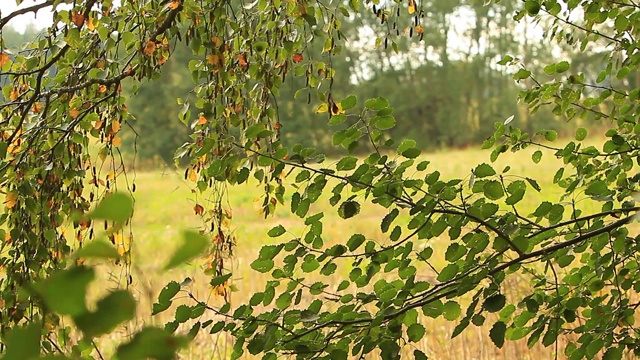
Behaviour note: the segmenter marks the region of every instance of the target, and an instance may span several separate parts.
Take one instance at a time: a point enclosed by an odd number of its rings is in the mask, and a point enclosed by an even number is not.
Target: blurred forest
[[[394,43],[375,43],[376,37],[386,35],[373,30],[386,27],[373,26],[391,15],[373,9],[364,15],[342,23],[342,30],[349,46],[341,50],[348,56],[331,60],[321,47],[306,49],[302,56],[312,58],[317,66],[306,70],[318,76],[330,76],[329,67],[333,67],[337,75],[330,91],[336,101],[352,93],[361,99],[384,95],[391,101],[397,123],[390,134],[397,139],[408,137],[417,140],[423,150],[430,150],[466,147],[479,144],[493,133],[495,124],[513,116],[520,126],[531,133],[541,129],[554,129],[561,135],[570,135],[577,126],[597,126],[597,119],[559,118],[546,109],[531,113],[517,102],[519,92],[526,84],[518,84],[512,77],[519,69],[499,65],[500,60],[508,54],[520,56],[521,65],[544,81],[544,70],[536,58],[545,62],[570,60],[573,70],[584,72],[587,79],[597,77],[589,67],[607,54],[593,50],[577,59],[571,49],[562,47],[555,39],[569,34],[549,34],[535,33],[533,24],[526,26],[511,20],[515,14],[516,0],[504,0],[486,7],[481,0],[432,0],[423,2],[421,33],[408,33],[406,25],[385,20],[387,33],[407,33]],[[174,52],[158,79],[124,90],[133,94],[128,107],[136,118],[125,130],[123,152],[128,155],[135,153],[142,164],[151,165],[171,164],[176,151],[188,138],[191,128],[175,120],[182,107],[176,99],[188,102],[193,88],[189,63],[197,59],[188,46],[169,44]],[[307,89],[316,85],[305,81],[305,76],[285,78],[287,84],[280,94],[276,94],[283,141],[287,147],[311,138],[317,147],[326,153],[332,143],[326,125],[328,114],[314,111],[326,99],[310,98]],[[3,35],[7,46],[18,52],[21,44],[37,36],[36,30],[28,29],[23,33],[6,28]],[[191,114],[196,120],[199,114]]]

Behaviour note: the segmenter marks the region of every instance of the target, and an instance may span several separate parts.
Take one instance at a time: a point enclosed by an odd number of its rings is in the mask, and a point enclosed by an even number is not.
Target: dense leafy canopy
[[[456,1],[307,1],[295,0],[242,2],[179,0],[168,1],[48,0],[1,17],[0,30],[19,13],[54,10],[54,25],[23,50],[0,52],[3,103],[0,107],[0,184],[4,199],[0,225],[3,242],[0,325],[6,360],[48,355],[86,357],[96,338],[135,316],[135,300],[127,290],[113,291],[88,307],[86,303],[87,286],[95,279],[95,270],[83,263],[89,257],[131,264],[131,237],[126,224],[135,209],[126,191],[135,192],[135,183],[117,181],[128,173],[119,159],[120,131],[131,119],[122,90],[124,82],[136,83],[159,77],[178,43],[189,45],[194,57],[188,64],[194,86],[190,99],[181,99],[177,118],[192,129],[191,140],[179,153],[190,161],[184,173],[212,201],[193,209],[206,223],[200,234],[185,232],[185,242],[165,268],[188,261],[207,248],[211,258],[211,286],[228,300],[231,275],[226,264],[234,245],[222,184],[234,185],[256,180],[264,189],[261,212],[271,216],[279,205],[304,220],[305,231],[294,235],[280,224],[266,234],[282,241],[264,246],[250,268],[273,277],[246,305],[213,307],[189,293],[193,303],[176,307],[175,321],[162,328],[146,327],[115,350],[118,359],[169,358],[200,331],[232,333],[236,340],[231,358],[248,353],[272,360],[286,353],[301,358],[341,359],[373,353],[384,359],[396,359],[426,334],[423,318],[441,318],[458,323],[452,336],[491,320],[490,338],[496,346],[526,337],[529,344],[556,345],[559,337],[571,335],[563,352],[571,359],[592,358],[601,353],[607,359],[620,359],[625,351],[640,351],[635,319],[640,283],[635,220],[640,127],[638,123],[638,6],[632,1],[530,0],[514,3],[514,22],[537,16],[546,27],[547,38],[584,51],[606,52],[595,72],[574,70],[569,59],[535,68],[518,54],[503,54],[495,66],[514,66],[513,79],[526,85],[519,98],[534,112],[548,107],[555,116],[577,122],[590,117],[600,119],[606,128],[602,147],[587,144],[588,129],[577,128],[574,139],[560,141],[555,130],[528,132],[510,118],[496,124],[483,147],[493,151],[463,179],[446,179],[421,156],[420,144],[414,140],[392,141],[387,132],[409,120],[394,117],[393,104],[379,93],[369,98],[334,94],[333,83],[340,75],[332,64],[343,56],[348,39],[341,30],[348,17],[373,13],[380,23],[379,45],[396,51],[404,33],[424,35],[423,13],[449,14]],[[333,145],[347,153],[332,163],[307,144],[284,147],[280,139],[287,125],[280,120],[276,100],[287,77],[304,78],[304,92],[317,101],[313,111],[327,115]],[[518,151],[535,146],[530,167],[552,156],[562,160],[552,181],[564,191],[557,199],[540,201],[532,212],[522,209],[523,200],[545,190],[537,180],[489,164],[506,151]],[[313,212],[317,201],[328,201],[345,222],[356,221],[365,207],[379,206],[389,211],[380,221],[381,238],[373,239],[357,233],[330,246],[323,235],[323,213]],[[506,280],[515,276],[531,280],[526,295],[517,299],[505,296]],[[163,289],[152,312],[168,310],[182,286],[174,281]],[[178,325],[197,318],[206,311],[216,315],[219,321],[197,322],[187,335],[176,335]],[[79,332],[77,346],[60,348],[71,336],[60,317],[70,317]],[[326,278],[343,277],[338,288],[328,288]],[[433,253],[444,253],[444,266],[432,264]],[[414,349],[412,356],[424,360],[427,349]],[[436,248],[434,238],[446,237],[446,248]],[[359,157],[350,155],[363,145],[369,153]],[[94,240],[94,230],[111,241]],[[112,166],[105,179],[99,169]],[[507,2],[486,3],[486,10]]]

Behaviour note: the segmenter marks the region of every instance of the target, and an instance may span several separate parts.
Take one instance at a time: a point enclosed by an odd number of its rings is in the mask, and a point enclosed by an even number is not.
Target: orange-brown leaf
[[[120,137],[114,137],[111,142],[113,146],[118,147],[120,146],[122,141]]]
[[[154,53],[156,49],[156,43],[150,40],[145,44],[143,52],[148,56],[153,56]]]
[[[75,119],[79,116],[80,112],[79,110],[74,108],[69,111],[69,115],[74,119]]]
[[[303,55],[301,53],[297,53],[293,55],[292,59],[294,63],[299,63],[303,61]]]
[[[18,88],[14,87],[11,91],[9,97],[11,101],[15,101],[20,96],[20,92]]]
[[[121,127],[121,123],[117,120],[113,120],[111,124],[111,129],[113,133],[117,133],[120,129]]]
[[[72,12],[71,17],[71,21],[78,27],[82,27],[83,23],[84,25],[85,18],[83,14],[79,12]]]
[[[242,53],[240,54],[239,54],[237,58],[238,58],[238,63],[241,67],[245,68],[244,67],[248,66],[248,62],[246,56],[246,54]]]
[[[170,9],[173,10],[179,7],[180,3],[180,1],[178,0],[173,0],[169,6]]]
[[[5,54],[4,52],[0,52],[0,67],[1,67],[7,64],[10,59],[9,55]]]
[[[197,124],[198,125],[203,125],[207,123],[208,121],[204,115],[200,114],[199,117]]]
[[[196,215],[202,215],[204,211],[204,207],[202,205],[198,204],[197,203],[194,207],[194,211]]]

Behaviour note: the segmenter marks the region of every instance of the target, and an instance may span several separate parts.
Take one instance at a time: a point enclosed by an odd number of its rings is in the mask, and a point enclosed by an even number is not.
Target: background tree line
[[[495,123],[511,117],[530,133],[543,129],[554,129],[561,135],[570,135],[580,126],[598,126],[591,118],[581,121],[559,121],[547,108],[533,114],[523,105],[517,104],[515,100],[525,84],[518,84],[506,75],[516,72],[517,68],[497,65],[503,54],[524,54],[521,60],[522,66],[536,73],[547,62],[539,59],[566,58],[576,51],[560,43],[552,43],[519,22],[512,21],[517,5],[515,0],[502,1],[489,7],[472,0],[430,0],[423,5],[421,33],[408,32],[403,24],[387,23],[386,34],[395,35],[405,32],[393,45],[373,42],[376,36],[385,36],[378,23],[393,14],[366,12],[341,25],[348,42],[342,50],[346,56],[337,58],[331,65],[339,74],[352,74],[348,77],[336,78],[331,91],[342,96],[353,94],[362,99],[385,95],[394,106],[394,117],[401,119],[389,135],[396,139],[410,137],[423,140],[420,146],[425,150],[464,147],[481,143],[493,133]],[[126,89],[131,96],[127,106],[137,119],[130,128],[124,129],[124,154],[135,155],[145,164],[172,163],[177,149],[188,140],[191,129],[173,119],[182,106],[175,99],[188,102],[192,95],[190,62],[194,57],[188,45],[178,42],[160,77]],[[278,115],[285,126],[282,130],[284,145],[289,146],[311,140],[321,152],[333,152],[331,133],[324,124],[327,114],[314,111],[307,103],[321,104],[307,89],[315,84],[307,84],[304,76],[289,76],[284,80],[287,84],[277,96]],[[595,48],[573,60],[573,66],[591,77],[596,78],[591,67],[604,56]],[[4,30],[4,38],[7,46],[15,48],[38,35],[34,27],[22,33],[9,28]],[[312,43],[303,55],[319,58],[324,50],[322,44]],[[322,69],[309,69],[318,77],[327,76]],[[419,43],[410,37],[422,37]]]

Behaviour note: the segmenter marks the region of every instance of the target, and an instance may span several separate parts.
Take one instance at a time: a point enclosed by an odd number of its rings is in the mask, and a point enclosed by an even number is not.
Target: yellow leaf
[[[345,113],[345,112],[342,108],[341,103],[333,103],[332,107],[331,108],[331,113],[332,115],[336,115]]]
[[[87,25],[88,29],[92,31],[95,30],[96,26],[95,19],[93,17],[89,17],[88,22],[87,20]]]
[[[114,137],[111,142],[113,146],[118,147],[121,145],[121,141],[122,141],[120,137]]]
[[[416,9],[416,5],[415,0],[409,0],[408,3],[408,13],[411,14],[415,13]]]
[[[317,108],[315,112],[319,114],[322,113],[324,113],[328,111],[328,105],[327,103],[323,103]]]
[[[197,180],[197,175],[196,171],[192,168],[189,170],[188,179],[194,182]]]
[[[17,204],[18,196],[17,192],[8,192],[5,198],[4,204],[5,203],[7,208],[11,209],[12,208]]]

